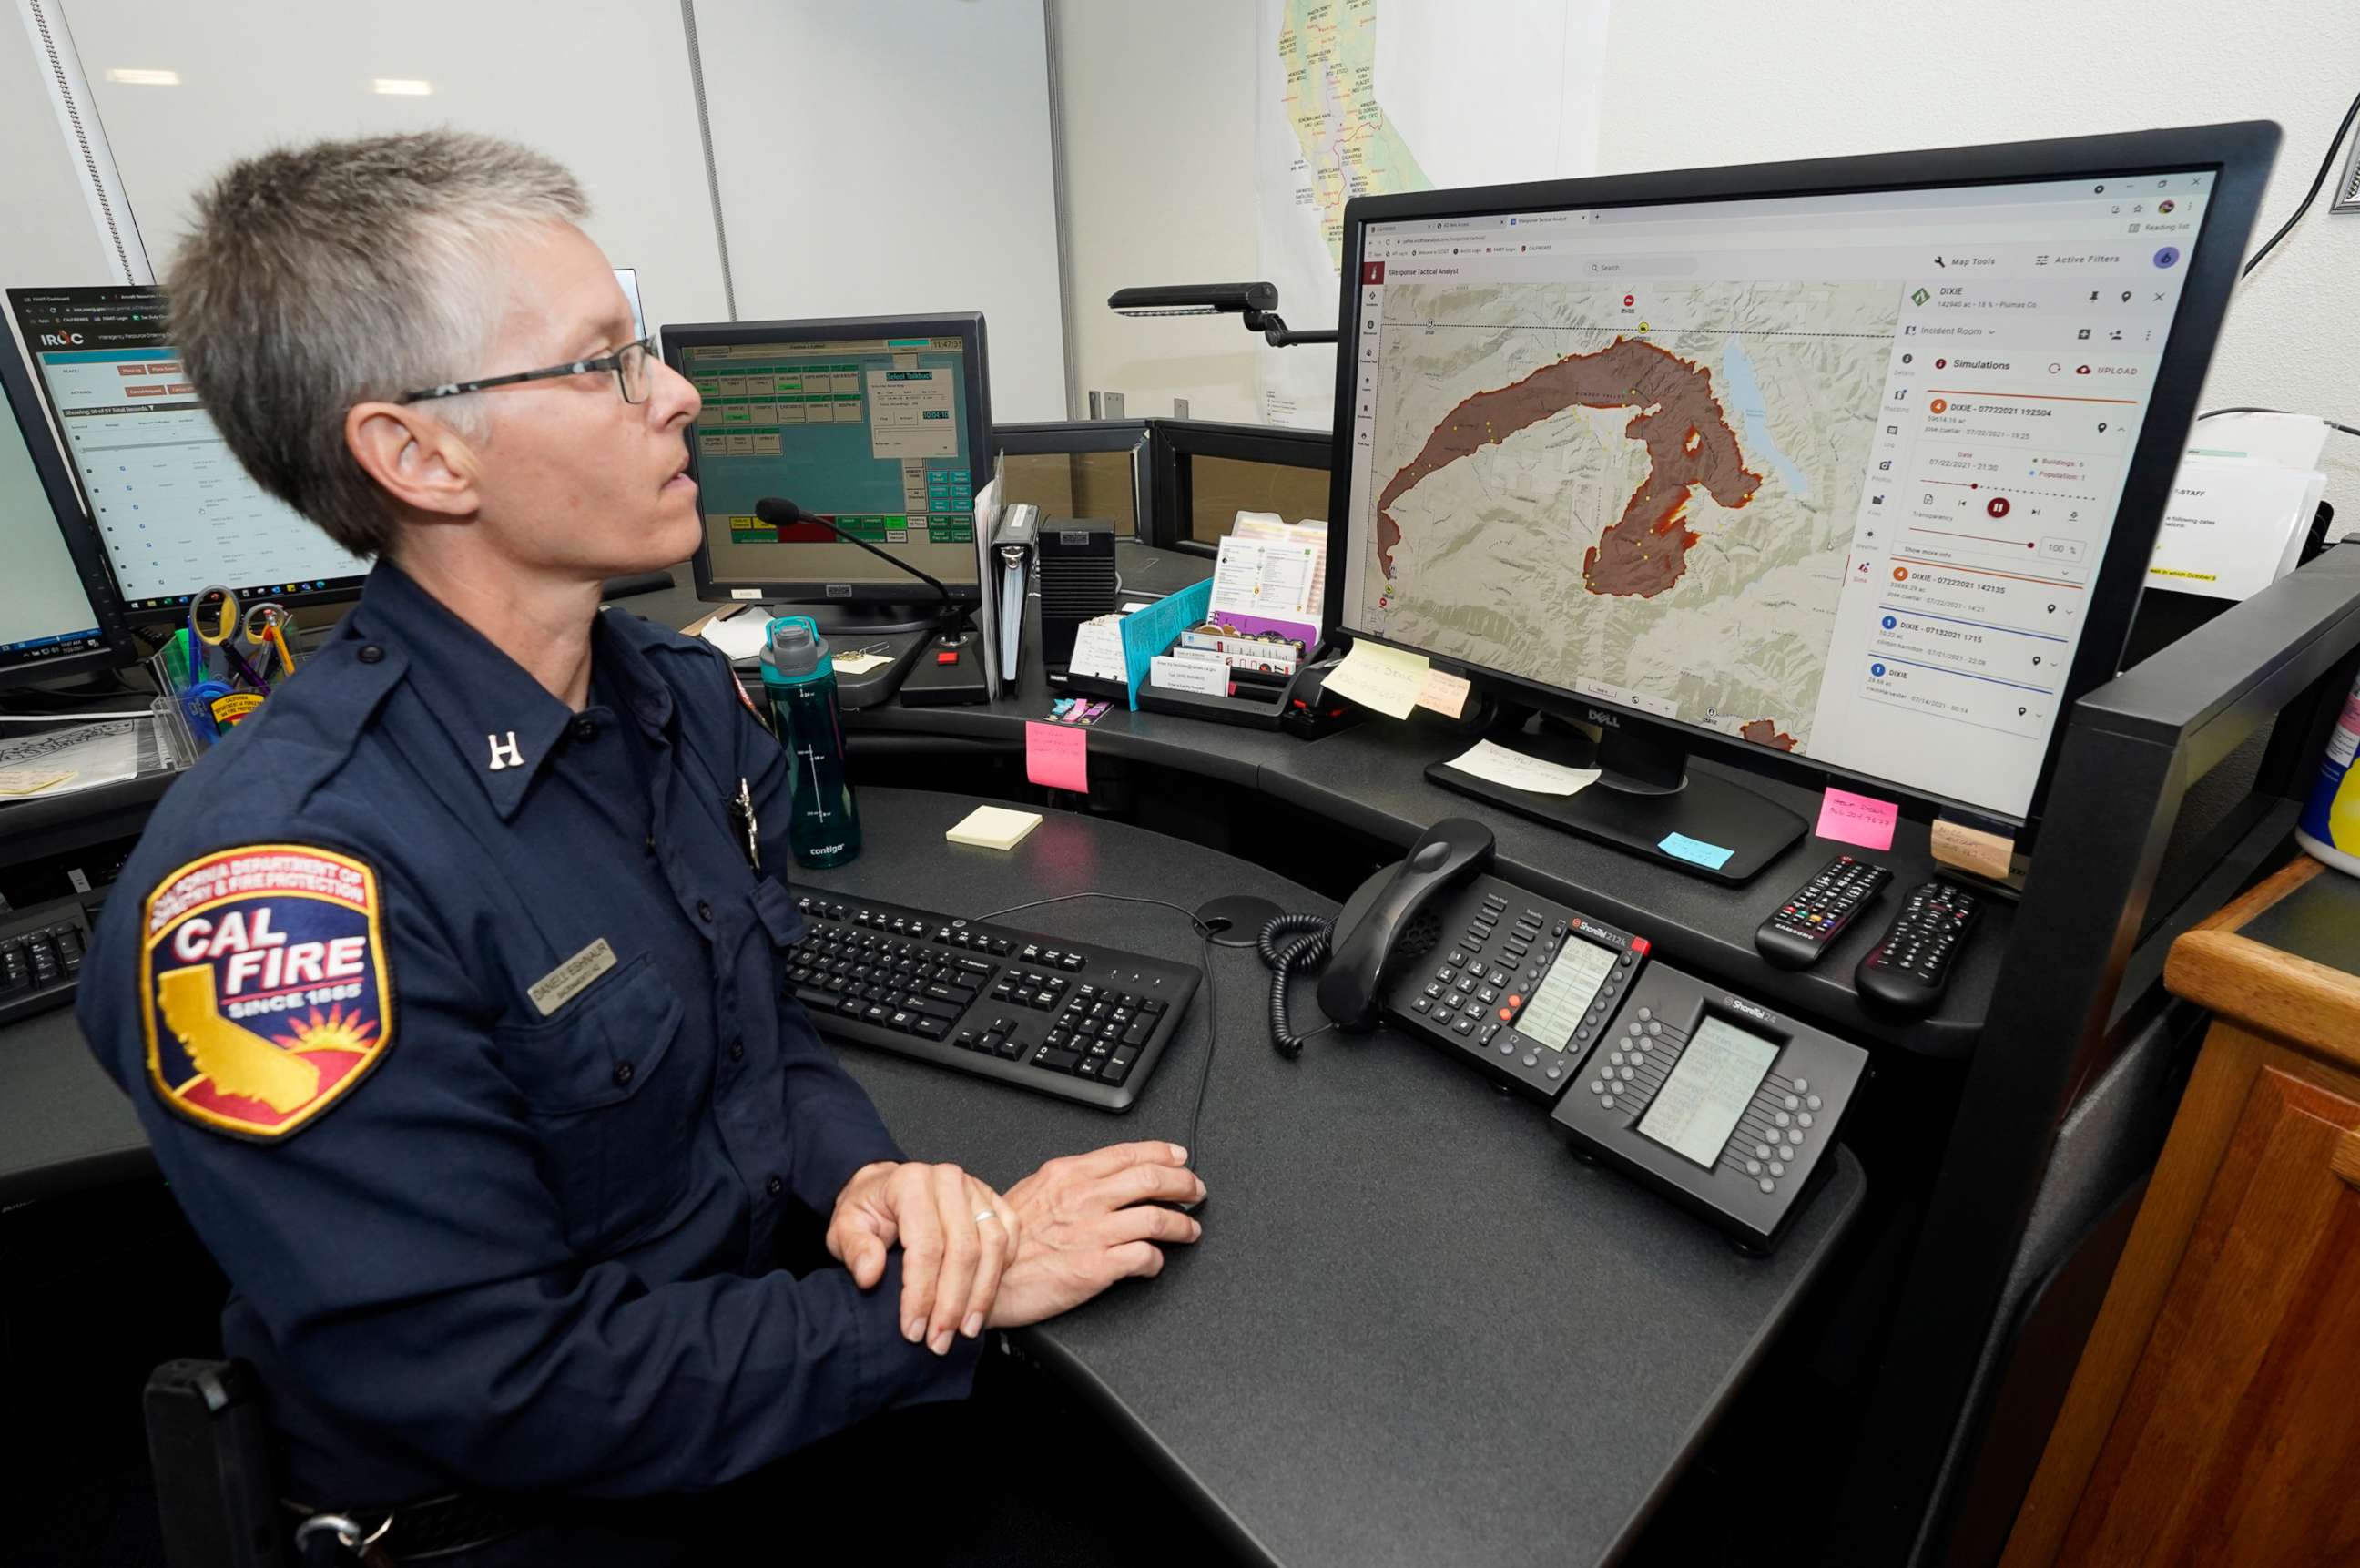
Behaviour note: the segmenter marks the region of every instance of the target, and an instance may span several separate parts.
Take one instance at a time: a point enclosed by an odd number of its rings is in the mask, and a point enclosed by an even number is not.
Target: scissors
[[[211,657],[204,650],[220,649],[225,660],[224,676],[233,671],[256,690],[267,696],[270,688],[239,648],[241,641],[260,650],[263,644],[251,636],[240,614],[240,604],[231,588],[216,584],[193,596],[190,601],[189,624],[198,645],[199,655],[211,670]],[[210,618],[213,623],[209,630],[206,621]]]
[[[245,609],[240,619],[245,640],[261,650],[260,669],[267,673],[274,671],[269,657],[275,652],[278,661],[275,674],[281,679],[294,672],[296,662],[282,628],[290,621],[289,611],[278,601],[262,601]]]

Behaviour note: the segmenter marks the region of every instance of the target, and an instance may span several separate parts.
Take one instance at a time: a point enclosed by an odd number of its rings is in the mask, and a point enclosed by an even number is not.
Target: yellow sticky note
[[[1325,681],[1325,692],[1344,696],[1371,709],[1395,718],[1406,718],[1421,696],[1429,671],[1429,662],[1425,655],[1396,650],[1363,637],[1354,642],[1349,652]]]
[[[1955,866],[1997,881],[2005,881],[2010,873],[2015,843],[2011,837],[1971,828],[1939,816],[1932,825],[1930,841],[1933,857],[1938,862]]]
[[[1043,820],[1040,815],[989,806],[980,806],[946,831],[945,838],[952,842],[1003,850],[1011,849],[1030,834]]]

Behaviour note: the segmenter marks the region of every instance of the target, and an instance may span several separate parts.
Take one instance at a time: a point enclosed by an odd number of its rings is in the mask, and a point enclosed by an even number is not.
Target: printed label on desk
[[[1151,660],[1150,677],[1153,684],[1166,690],[1219,696],[1229,696],[1229,666],[1217,658],[1204,661],[1168,655],[1158,655]]]

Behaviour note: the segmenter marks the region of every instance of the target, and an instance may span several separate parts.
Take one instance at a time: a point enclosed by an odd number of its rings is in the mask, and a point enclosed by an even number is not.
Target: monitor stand
[[[1601,769],[1598,783],[1572,795],[1557,796],[1512,788],[1437,761],[1425,770],[1429,781],[1529,817],[1729,885],[1743,884],[1806,833],[1806,819],[1744,785],[1713,773],[1688,770],[1686,752],[1675,743],[1609,728],[1596,743],[1579,730],[1543,719],[1535,732],[1521,729],[1493,742],[1527,757],[1568,767]]]

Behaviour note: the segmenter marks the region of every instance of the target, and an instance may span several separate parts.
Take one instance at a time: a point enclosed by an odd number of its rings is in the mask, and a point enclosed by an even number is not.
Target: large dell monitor
[[[0,342],[0,386],[12,418],[0,431],[0,560],[7,565],[0,574],[0,688],[130,664],[135,655],[117,609],[103,562],[31,381],[12,348]]]
[[[665,361],[695,386],[704,402],[691,441],[691,474],[698,485],[705,532],[693,566],[700,599],[822,605],[834,626],[880,629],[931,624],[942,602],[927,585],[818,523],[770,524],[756,514],[761,499],[782,497],[940,581],[957,604],[972,604],[979,595],[974,494],[991,465],[983,317],[961,314],[665,326],[662,335]]]
[[[224,584],[244,598],[266,597],[291,605],[336,602],[356,597],[369,563],[337,545],[322,530],[262,488],[232,454],[202,406],[169,331],[164,293],[155,287],[10,289],[7,296],[100,538],[126,616],[135,623],[159,624],[183,620],[191,596]]]
[[[1346,526],[1336,620],[1349,632],[1462,665],[1502,696],[1597,730],[1597,745],[1546,728],[1510,745],[1607,771],[1599,784],[1569,796],[1539,795],[1437,764],[1434,780],[1710,877],[1742,882],[1804,831],[1802,818],[1722,773],[1685,768],[1689,751],[2030,833],[2070,705],[2115,671],[2168,491],[2278,137],[2274,125],[2247,124],[2035,143],[1356,199],[1345,211],[1333,512]]]

